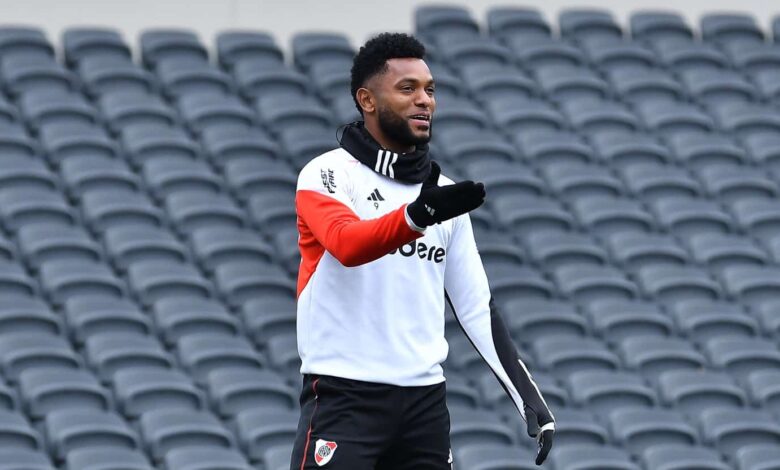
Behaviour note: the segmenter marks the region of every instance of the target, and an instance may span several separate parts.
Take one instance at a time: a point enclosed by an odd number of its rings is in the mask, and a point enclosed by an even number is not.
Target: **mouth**
[[[409,119],[411,123],[414,127],[429,129],[430,125],[431,115],[426,113],[418,113],[420,114],[410,115]]]

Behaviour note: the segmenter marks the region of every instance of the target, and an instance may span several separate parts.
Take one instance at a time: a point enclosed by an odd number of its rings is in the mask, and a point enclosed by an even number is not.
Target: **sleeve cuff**
[[[417,226],[412,220],[409,215],[408,212],[408,204],[404,209],[404,215],[406,222],[411,229],[420,233],[425,233],[425,228]]]

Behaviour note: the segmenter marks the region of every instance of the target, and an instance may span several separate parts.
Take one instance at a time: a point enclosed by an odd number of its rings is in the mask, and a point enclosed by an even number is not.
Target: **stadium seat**
[[[663,338],[656,335],[638,335],[625,338],[619,343],[617,350],[624,366],[628,369],[637,371],[650,378],[656,377],[661,373],[668,370],[682,370],[689,371],[705,367],[706,363],[705,357],[699,352],[687,341],[677,338]]]
[[[4,448],[0,450],[0,470],[17,470],[21,469],[32,470],[56,470],[48,456],[43,452],[36,451],[25,449],[6,449]],[[95,470],[90,468],[82,467],[86,470]]]
[[[81,95],[73,92],[56,91],[48,88],[43,90],[26,92],[19,100],[19,107],[31,128],[36,131],[47,125],[59,123],[90,126],[99,124],[99,117],[95,108]]]
[[[520,100],[532,98],[540,94],[538,85],[516,66],[499,64],[479,64],[465,63],[460,66],[460,74],[463,78],[463,84],[480,103],[489,103],[504,99]],[[436,81],[436,92],[437,100],[440,93],[440,74],[436,71],[431,71]]]
[[[223,263],[235,261],[255,261],[263,263],[268,263],[274,260],[273,248],[253,231],[237,229],[226,227],[202,227],[189,234],[193,251],[201,266],[205,271],[210,273]]]
[[[701,411],[699,418],[699,423],[704,442],[717,447],[722,453],[733,454],[746,445],[769,444],[776,446],[780,443],[780,425],[770,417],[758,410],[744,409],[729,409],[711,408]]]
[[[535,34],[541,36],[551,36],[551,28],[538,9],[531,7],[501,6],[495,6],[488,9],[486,18],[489,35],[502,41],[514,35],[530,35]]]
[[[27,188],[45,191],[57,190],[59,185],[56,175],[49,169],[43,160],[19,155],[9,155],[3,160],[4,166],[0,171],[0,183],[4,188],[21,189]]]
[[[681,134],[689,134],[698,135],[710,133],[715,127],[715,122],[710,116],[691,104],[672,102],[660,102],[650,101],[637,104],[637,112],[646,126],[657,134],[671,139]]]
[[[126,149],[140,151],[151,147],[151,143],[161,139],[143,138],[137,145],[135,140],[142,137],[152,128],[170,128],[177,125],[179,118],[173,108],[169,106],[158,96],[148,93],[138,93],[131,91],[122,90],[103,94],[98,101],[101,114],[107,122],[108,126],[114,134],[119,134],[125,129],[140,125],[145,125],[144,129],[128,139],[122,139]],[[161,134],[159,131],[153,134]]]
[[[171,355],[166,351],[155,337],[115,332],[105,332],[95,334],[86,339],[83,354],[89,366],[95,371],[97,376],[105,383],[111,382],[115,374],[123,369],[139,367],[153,369],[173,369],[174,361]]]
[[[298,395],[284,380],[282,376],[269,370],[255,371],[248,371],[242,368],[223,368],[212,371],[207,377],[207,389],[214,410],[218,412],[220,416],[227,418],[232,417],[244,410],[259,408],[264,408],[268,410],[295,410],[298,405]]]
[[[649,204],[659,226],[682,237],[690,237],[696,234],[708,232],[715,233],[725,233],[733,231],[733,219],[714,201],[703,198],[691,198],[670,196],[659,198]]]
[[[13,449],[32,451],[43,450],[43,440],[38,431],[33,428],[25,416],[19,413],[10,411],[0,411],[0,416],[2,419],[0,422],[0,429],[2,429],[2,438],[0,441],[0,451],[5,451]]]
[[[0,61],[0,75],[5,83],[5,88],[12,97],[23,99],[27,96],[37,93],[45,93],[51,96],[65,95],[78,90],[78,81],[75,74],[56,62],[49,58],[39,58],[19,56],[9,56]]]
[[[270,448],[263,452],[263,456],[261,460],[266,466],[268,469],[279,470],[286,470],[290,463],[293,448],[293,444],[284,444],[282,445],[277,445]]]
[[[618,96],[631,103],[640,104],[655,102],[676,102],[685,100],[685,91],[678,81],[670,73],[657,69],[629,68],[617,68],[607,71],[609,82],[613,85]]]
[[[239,444],[249,458],[254,461],[262,458],[266,450],[275,446],[288,444],[295,439],[299,413],[285,410],[261,408],[251,408],[239,412],[235,418],[235,427]]]
[[[541,65],[566,65],[575,66],[584,64],[584,58],[580,50],[567,42],[544,35],[539,35],[532,32],[512,35],[505,40],[516,61],[525,68],[529,70]]]
[[[769,336],[775,336],[780,330],[780,309],[780,303],[776,300],[771,300],[762,302],[754,306],[751,312],[758,320],[764,333]]]
[[[188,189],[184,189],[167,195],[164,203],[166,211],[177,230],[182,236],[199,228],[215,226],[240,228],[245,226],[244,213],[234,200],[225,194],[216,194],[208,191]]]
[[[607,264],[608,257],[605,250],[586,234],[552,231],[533,231],[523,238],[525,242],[526,251],[534,262],[546,271],[554,271],[562,265],[585,264],[597,266]],[[484,261],[485,257],[480,245],[480,252]]]
[[[635,272],[645,267],[652,266],[681,266],[688,262],[688,255],[673,236],[654,233],[632,232],[618,232],[605,237],[605,243],[609,250],[610,256],[613,261],[624,269],[630,272]]]
[[[315,62],[311,67],[309,76],[313,83],[313,87],[319,97],[323,100],[331,104],[337,99],[346,95],[351,97],[350,91],[351,83],[351,77],[350,73],[351,61],[343,63],[325,61],[323,62]]]
[[[500,264],[498,265],[486,265],[485,267],[492,294],[499,301],[508,301],[515,298],[529,299],[550,299],[556,295],[555,285],[549,281],[538,271],[529,267]]]
[[[755,44],[759,44],[764,42],[764,35],[754,18],[747,14],[725,13],[709,13],[703,15],[700,20],[701,32],[703,40],[716,43],[726,47],[730,47],[739,45],[748,46]]]
[[[643,408],[621,408],[609,412],[607,416],[611,433],[616,438],[614,442],[634,454],[640,454],[651,446],[676,444],[681,445],[697,445],[700,440],[697,430],[674,410]]]
[[[775,198],[778,192],[778,186],[763,171],[747,167],[736,167],[732,165],[709,165],[697,172],[707,190],[712,196],[725,202],[730,203],[738,199],[751,197],[760,198]]]
[[[556,196],[564,200],[574,200],[581,197],[600,196],[621,196],[625,191],[620,180],[613,175],[609,170],[599,165],[587,164],[575,164],[565,165],[564,164],[544,167],[541,172],[545,178],[549,187]]]
[[[717,73],[707,70],[692,69],[681,74],[682,81],[691,96],[701,104],[712,106],[719,106],[729,103],[748,103],[754,101],[758,94],[756,88],[739,73],[732,71],[718,71]]]
[[[159,63],[156,67],[156,72],[162,86],[164,94],[171,100],[175,100],[194,95],[216,95],[222,97],[236,92],[235,84],[229,75],[206,62],[194,61],[187,60],[183,62],[177,59],[173,59],[168,61]]]
[[[486,171],[496,165],[512,163],[518,159],[517,150],[498,133],[491,131],[483,131],[446,129],[440,142],[437,138],[438,147],[447,159],[461,168],[472,166],[482,168]],[[504,177],[523,178],[525,172],[511,172]]]
[[[647,266],[640,268],[636,274],[638,283],[644,293],[657,301],[668,302],[673,302],[684,299],[717,299],[721,296],[720,285],[710,276],[708,272],[700,268],[689,266],[657,265],[659,266]]]
[[[269,365],[281,374],[291,378],[296,378],[300,375],[301,363],[301,359],[298,353],[297,340],[297,335],[293,333],[284,333],[272,336],[267,340],[265,355],[268,359]]]
[[[762,70],[755,72],[753,77],[753,81],[757,89],[760,96],[772,102],[777,102],[780,97],[780,87],[778,84],[778,78],[780,75],[780,66],[778,69]],[[780,55],[780,50],[778,50],[776,54]]]
[[[580,410],[569,408],[564,408],[555,411],[556,425],[556,450],[573,446],[584,445],[596,445],[601,446],[609,443],[610,439],[608,430],[600,421],[596,420],[594,414],[586,410]]]
[[[118,59],[98,57],[87,57],[80,60],[78,72],[87,93],[93,98],[99,98],[105,95],[115,93],[148,94],[159,93],[159,84],[155,76],[132,62],[122,59]]]
[[[744,382],[745,386],[754,404],[757,404],[761,409],[770,410],[776,413],[780,410],[780,380],[780,376],[777,370],[758,370],[748,374]]]
[[[131,51],[117,30],[109,28],[102,28],[70,27],[62,33],[62,43],[65,55],[65,64],[72,68],[87,58],[111,59],[117,62],[122,61],[132,62]]]
[[[486,188],[491,192],[491,196],[501,194],[510,194],[515,197],[538,196],[543,194],[545,185],[544,181],[540,178],[529,168],[517,162],[484,160],[479,159],[464,166],[464,173],[468,178],[485,183]]]
[[[225,30],[217,34],[216,39],[217,56],[220,64],[225,70],[230,70],[240,63],[247,61],[253,61],[265,63],[271,66],[282,65],[284,61],[284,55],[273,36],[263,31],[247,30]]]
[[[594,8],[575,8],[571,7],[563,10],[559,13],[559,23],[561,36],[572,41],[593,44],[607,43],[622,38],[622,31],[612,14],[607,10]]]
[[[473,386],[470,380],[464,376],[448,372],[446,379],[446,400],[448,407],[453,407],[471,409],[477,409],[481,406],[480,390]]]
[[[220,333],[227,335],[238,335],[241,330],[241,325],[235,317],[229,314],[226,308],[220,303],[215,300],[182,296],[173,296],[159,299],[152,305],[153,315],[157,329],[166,345],[172,347],[181,337],[191,333],[207,332]]]
[[[180,63],[195,62],[208,62],[208,52],[194,31],[182,29],[146,29],[140,35],[141,56],[144,64],[147,68],[153,69],[163,62],[176,62]]]
[[[45,433],[52,453],[57,460],[64,460],[67,454],[72,450],[97,446],[133,450],[139,448],[138,436],[116,413],[108,411],[61,409],[51,412],[45,417],[44,424]]]
[[[502,99],[487,103],[486,108],[492,120],[504,130],[514,136],[520,135],[547,134],[563,130],[566,126],[565,118],[556,108],[544,101],[537,99],[514,99],[510,100]],[[437,119],[439,118],[440,108],[437,112]]]
[[[117,299],[87,295],[83,296],[71,296],[63,305],[63,311],[72,339],[77,346],[82,346],[88,337],[98,333],[109,332],[117,332],[147,336],[152,334],[153,328],[151,319],[134,303],[128,299]]]
[[[102,128],[96,125],[85,125],[80,123],[56,122],[42,126],[40,130],[41,143],[47,159],[55,167],[60,166],[64,169],[73,172],[75,168],[83,169],[83,161],[117,161],[122,152]],[[132,176],[124,179],[131,180]]]
[[[552,335],[538,338],[532,342],[531,347],[536,363],[541,369],[550,373],[559,378],[565,377],[576,371],[581,370],[593,371],[598,370],[616,370],[620,368],[619,358],[605,346],[602,342],[592,338],[576,338],[569,336]]]
[[[513,233],[522,234],[540,230],[552,230],[565,231],[574,227],[574,220],[564,209],[559,200],[545,197],[518,199],[510,195],[506,196],[501,195],[495,198],[491,205],[498,221],[505,228]]]
[[[648,232],[654,229],[655,224],[651,216],[638,201],[624,197],[591,196],[579,198],[571,202],[571,208],[577,219],[584,226],[593,234],[599,236],[621,232]]]
[[[742,306],[731,303],[693,299],[685,300],[676,303],[669,308],[670,313],[678,326],[680,333],[697,342],[702,343],[713,337],[722,336],[738,336],[749,338],[757,336],[759,331],[758,323],[746,314]]]
[[[231,308],[237,308],[244,302],[258,295],[267,295],[294,296],[296,291],[294,282],[290,280],[285,272],[280,266],[266,262],[246,260],[247,261],[234,261],[224,262],[215,268],[214,277],[217,290]]]
[[[550,65],[536,67],[533,72],[540,87],[552,101],[564,104],[574,100],[591,101],[607,100],[611,95],[609,86],[597,73],[586,67],[577,67],[565,65]]]
[[[248,337],[257,345],[264,345],[271,338],[279,334],[292,333],[296,331],[296,309],[294,299],[287,295],[274,295],[254,298],[249,299],[243,302],[240,308],[240,315]]]
[[[75,295],[97,295],[117,299],[125,296],[126,292],[125,284],[104,264],[99,261],[78,259],[74,260],[66,259],[53,259],[40,264],[40,278],[42,287],[48,299],[56,306],[62,305],[71,297]]]
[[[24,257],[27,264],[34,270],[38,270],[42,264],[55,260],[73,260],[102,261],[103,253],[99,244],[93,240],[82,227],[30,223],[21,227],[17,234],[20,254]]]
[[[691,29],[680,14],[669,11],[659,10],[641,10],[633,12],[630,16],[630,27],[632,37],[636,40],[654,43],[660,41],[689,42],[693,40],[693,34]]]
[[[293,35],[291,42],[293,59],[296,66],[303,71],[307,71],[317,63],[322,62],[342,62],[346,65],[351,66],[352,60],[356,52],[350,43],[346,35],[342,33],[332,32],[300,32]]]
[[[269,66],[266,62],[251,60],[246,60],[236,64],[233,72],[239,93],[246,99],[255,100],[273,96],[304,97],[311,94],[312,90],[311,79],[302,73],[285,67],[281,64],[274,66]]]
[[[109,228],[113,227],[142,226],[161,227],[163,223],[163,212],[155,206],[149,197],[139,193],[118,193],[114,191],[102,189],[97,189],[82,195],[81,206],[86,224],[93,233],[103,233]]]
[[[639,470],[640,468],[636,463],[632,462],[628,453],[622,449],[612,446],[574,445],[563,447],[553,452],[550,458],[556,470],[575,470],[598,469],[621,470]]]
[[[588,329],[585,319],[577,313],[574,307],[568,303],[552,301],[529,301],[525,299],[513,299],[506,302],[501,302],[498,310],[502,315],[513,339],[520,344],[527,345],[535,338],[550,335],[568,335],[576,337],[583,337],[587,335]]]
[[[727,409],[740,409],[748,405],[748,400],[746,394],[736,383],[734,377],[726,373],[704,370],[667,370],[660,373],[656,379],[658,394],[663,405],[679,412],[685,413],[690,416],[696,416],[704,409],[709,407]]]
[[[642,125],[634,113],[624,105],[615,101],[591,99],[581,99],[574,101],[565,101],[560,104],[570,123],[581,132],[588,134],[596,132],[625,133],[631,134],[642,129]]]
[[[711,448],[700,446],[692,446],[681,444],[658,444],[646,448],[642,451],[641,460],[644,465],[649,469],[654,470],[682,470],[690,468],[696,468],[702,470],[730,470],[732,467],[725,463],[718,452]]]
[[[586,42],[582,45],[591,63],[599,70],[609,75],[619,71],[628,71],[650,73],[658,66],[658,59],[651,49],[635,41],[623,39],[612,38],[609,42],[597,43]]]
[[[38,294],[39,288],[37,283],[34,278],[30,277],[20,264],[10,260],[1,262],[0,263],[0,292],[12,299],[19,297],[26,298],[33,298]]]
[[[4,162],[12,162],[28,160],[42,162],[42,153],[39,143],[30,137],[25,127],[13,124],[15,118],[13,109],[7,109],[4,111],[12,113],[6,115],[2,109],[2,102],[0,99],[0,116],[8,121],[4,126],[0,127],[0,148],[3,152]]]
[[[282,159],[282,151],[279,145],[266,132],[255,128],[247,130],[243,129],[215,127],[210,129],[205,129],[201,137],[204,150],[209,161],[214,167],[226,172],[229,165],[235,162],[246,160],[263,163]]]
[[[108,227],[103,234],[103,239],[106,249],[106,253],[110,259],[113,266],[120,272],[125,272],[130,265],[143,260],[166,260],[177,263],[190,261],[190,257],[186,245],[180,241],[168,230],[161,227],[128,224]]]
[[[754,135],[759,135],[768,132],[777,133],[780,128],[780,119],[772,107],[762,104],[757,104],[736,102],[738,103],[726,103],[719,107],[713,108],[713,113],[717,118],[720,125],[727,131],[743,139],[746,139]]]
[[[728,205],[741,230],[753,236],[765,241],[775,237],[780,231],[780,212],[773,200],[768,200],[765,198],[741,198]]]
[[[696,261],[710,267],[713,271],[718,272],[730,266],[760,266],[766,264],[766,254],[749,238],[742,236],[718,233],[702,233],[691,236],[687,241],[690,250]]]
[[[774,292],[777,287],[779,268],[772,266],[732,266],[723,269],[721,276],[727,292],[737,299],[749,304],[756,304],[774,298]]]
[[[169,369],[130,366],[117,371],[113,377],[113,388],[117,403],[117,410],[128,419],[136,419],[146,412],[152,410],[167,410],[172,409],[195,410],[201,410],[205,408],[206,402],[204,393],[192,383],[191,379],[179,370]]]
[[[671,336],[675,329],[671,320],[663,314],[658,306],[650,302],[610,299],[600,299],[591,302],[585,309],[585,315],[588,319],[594,333],[605,341],[611,344],[617,344],[625,338],[633,336],[652,335],[663,337]]]
[[[28,26],[24,25],[14,26],[7,25],[0,28],[0,53],[3,57],[12,56],[17,56],[54,59],[54,49],[42,28],[34,26]]]
[[[426,5],[415,8],[414,13],[414,24],[416,33],[426,38],[431,38],[446,34],[451,37],[460,35],[468,38],[472,38],[479,35],[479,26],[476,21],[465,7],[450,5]]]
[[[735,459],[739,466],[739,470],[757,470],[768,469],[780,465],[780,449],[774,444],[747,444],[739,448],[735,454]]]
[[[238,367],[248,371],[259,370],[264,367],[264,359],[252,347],[248,340],[242,337],[234,337],[217,334],[201,333],[192,333],[179,339],[176,349],[179,362],[198,384],[206,383],[209,372],[220,369]]]
[[[544,130],[540,128],[535,132],[515,134],[513,140],[519,148],[524,159],[534,166],[543,168],[550,166],[593,162],[595,158],[593,151],[581,137],[567,131],[555,131],[551,128]],[[532,125],[528,126],[522,125],[523,129],[536,127]]]
[[[85,413],[89,410],[110,411],[113,405],[113,400],[109,392],[102,387],[93,375],[86,371],[59,367],[52,363],[46,366],[26,369],[19,376],[19,390],[27,412],[31,418],[38,420],[66,408],[70,410],[80,411]]]
[[[479,354],[467,337],[462,332],[447,339],[450,353],[447,358],[443,366],[448,376],[452,372],[472,379],[479,376],[485,371],[486,365],[483,358]]]
[[[304,133],[313,130],[327,130],[332,133],[331,125],[332,115],[319,101],[312,97],[299,97],[270,95],[258,98],[255,102],[255,108],[258,112],[262,123],[273,132],[279,133],[283,130],[295,129],[299,133]]]
[[[743,378],[753,371],[776,369],[780,364],[780,353],[773,341],[765,339],[726,336],[711,338],[704,343],[703,348],[710,362],[714,368],[725,370],[738,377]]]
[[[640,408],[652,408],[657,402],[654,390],[645,383],[641,377],[633,373],[613,371],[598,370],[596,371],[576,371],[568,375],[564,381],[574,404],[600,416],[611,415],[612,411],[625,408],[633,409]]]
[[[287,193],[293,199],[296,186],[297,176],[288,163],[281,161],[271,161],[241,159],[225,163],[225,172],[227,183],[235,196],[242,201],[248,201],[254,194]]]
[[[510,427],[503,423],[497,414],[486,410],[473,410],[465,408],[454,408],[450,410],[451,421],[450,434],[452,447],[456,448],[467,445],[504,444],[512,445],[517,443],[517,436]]]
[[[32,188],[9,188],[0,190],[0,223],[6,232],[13,233],[25,224],[34,223],[49,223],[57,225],[74,225],[76,218],[75,212],[62,195],[55,191]]]
[[[165,455],[165,464],[167,469],[174,470],[205,470],[209,469],[232,470],[253,470],[244,456],[238,450],[218,448],[202,448],[195,445],[173,449]]]
[[[138,422],[141,435],[147,451],[155,461],[160,461],[173,449],[191,446],[197,446],[204,449],[215,448],[222,448],[235,449],[236,445],[233,435],[220,422],[215,416],[205,411],[195,412],[190,410],[168,409],[152,410],[142,414]]]
[[[116,159],[108,159],[98,155],[90,155],[90,148],[74,148],[73,150],[82,154],[69,156],[60,162],[60,172],[70,198],[75,201],[79,201],[82,195],[92,190],[110,188],[120,192],[139,192],[143,189],[140,178],[132,171],[124,160]]]
[[[150,306],[160,298],[183,295],[190,295],[199,298],[212,298],[212,286],[193,265],[186,263],[174,263],[164,260],[154,259],[152,260],[139,260],[128,266],[127,277],[130,285],[138,300],[145,306]]]
[[[709,70],[715,72],[724,70],[729,68],[729,60],[725,53],[713,45],[697,41],[688,41],[680,42],[676,41],[658,43],[655,48],[658,55],[662,63],[668,68],[681,72],[689,70]]]
[[[216,94],[191,93],[183,96],[177,102],[178,108],[183,118],[192,132],[198,134],[208,127],[216,126],[250,128],[257,124],[255,114],[238,96],[223,96]]]
[[[592,132],[590,138],[596,151],[595,156],[601,161],[613,167],[618,168],[630,165],[643,163],[662,164],[672,161],[672,157],[667,147],[661,145],[658,139],[649,134],[643,133],[626,134],[622,133],[607,132]]]
[[[453,451],[453,465],[456,464],[472,470],[533,470],[536,468],[532,463],[535,458],[531,452],[526,449],[508,445],[498,444],[482,445],[478,444],[476,445],[465,445]]]
[[[9,333],[46,333],[59,336],[65,332],[61,317],[55,314],[51,307],[41,299],[35,298],[29,298],[10,295],[3,295],[0,301],[0,330]]]
[[[169,196],[175,193],[186,191],[206,193],[212,193],[215,197],[226,190],[223,180],[216,175],[205,161],[193,161],[158,159],[144,161],[142,165],[142,173],[149,191],[158,203],[163,201]]]
[[[301,130],[294,127],[281,130],[280,140],[282,151],[281,153],[288,162],[299,172],[311,159],[324,153],[333,150],[337,145],[337,141],[334,134],[331,129],[326,130],[317,124],[314,128],[306,130]],[[305,133],[303,136],[301,132]]]
[[[595,300],[607,298],[612,299],[634,299],[638,297],[639,293],[637,286],[619,269],[609,266],[596,266],[573,263],[559,266],[552,272],[552,276],[560,292],[568,298],[582,304],[587,304]]]
[[[126,449],[118,447],[89,446],[77,448],[69,451],[66,457],[65,462],[67,470],[154,470],[146,456],[141,450]]]

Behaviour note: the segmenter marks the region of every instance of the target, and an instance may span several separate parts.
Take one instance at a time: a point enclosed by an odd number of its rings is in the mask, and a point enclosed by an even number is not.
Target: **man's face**
[[[410,58],[387,60],[388,70],[374,78],[376,82],[377,116],[378,125],[387,138],[404,146],[413,146],[430,142],[432,118],[435,108],[434,85],[430,70],[423,60]]]

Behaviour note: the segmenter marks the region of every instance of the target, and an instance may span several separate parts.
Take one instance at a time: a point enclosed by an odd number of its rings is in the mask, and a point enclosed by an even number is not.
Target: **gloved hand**
[[[429,177],[424,181],[418,198],[407,206],[407,213],[414,224],[422,228],[456,217],[479,207],[484,201],[486,193],[483,184],[470,181],[464,181],[452,185],[438,186],[438,181],[440,173],[440,166],[435,162],[431,162],[431,171]]]
[[[548,409],[543,413],[538,414],[526,405],[524,408],[526,418],[528,435],[536,439],[537,443],[537,455],[535,461],[536,465],[540,465],[544,462],[552,447],[555,428],[554,420]]]

